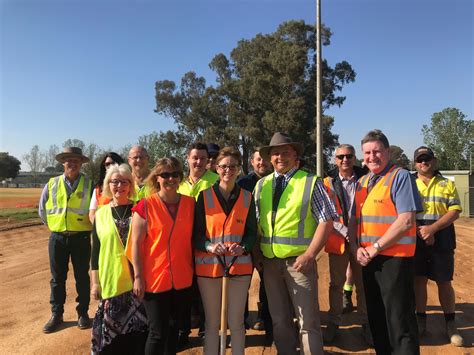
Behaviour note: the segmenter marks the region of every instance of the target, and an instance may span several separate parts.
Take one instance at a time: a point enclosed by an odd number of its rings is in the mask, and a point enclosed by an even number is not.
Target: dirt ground
[[[47,252],[48,230],[41,225],[8,230],[0,232],[0,253],[1,277],[0,294],[4,303],[0,315],[0,354],[90,354],[90,330],[80,330],[76,327],[75,296],[73,274],[69,271],[69,279],[67,283],[68,297],[65,309],[65,324],[61,330],[52,334],[43,334],[42,327],[50,316],[49,299],[49,282],[50,276]],[[436,289],[431,282],[429,286],[429,319],[428,326],[429,336],[422,343],[422,354],[469,354],[473,352],[474,332],[474,301],[473,260],[474,250],[472,240],[474,229],[474,219],[462,219],[456,222],[458,241],[454,286],[456,290],[457,320],[468,347],[464,348],[455,348],[448,344],[448,339],[443,334],[443,317],[438,303]],[[327,354],[363,353],[373,353],[372,349],[367,349],[362,339],[361,327],[353,324],[357,322],[357,312],[344,316],[342,328],[334,344],[324,348]],[[323,325],[325,321],[328,307],[328,265],[326,253],[322,253],[318,258],[320,301]],[[275,348],[266,348],[262,346],[264,340],[263,333],[251,330],[247,334],[247,345],[246,354],[276,354]],[[256,303],[258,295],[258,275],[253,280],[250,292],[250,307],[252,320],[256,315]],[[202,354],[202,348],[194,331],[191,340],[191,347],[181,354]],[[90,308],[90,316],[94,313],[98,303],[93,302]]]

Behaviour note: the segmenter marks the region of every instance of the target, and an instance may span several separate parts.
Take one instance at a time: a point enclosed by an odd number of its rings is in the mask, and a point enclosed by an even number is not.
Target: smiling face
[[[208,162],[208,155],[207,150],[201,149],[203,150],[193,149],[189,152],[187,160],[190,171],[190,176],[200,178],[206,171],[206,166]]]
[[[363,144],[362,149],[365,164],[371,172],[377,174],[381,173],[388,163],[390,159],[390,152],[389,148],[385,148],[382,142],[378,141],[371,141]]]
[[[177,171],[171,167],[164,166],[160,174],[156,176],[157,181],[160,187],[160,192],[165,193],[176,193],[177,190],[181,181],[181,173]]]
[[[149,158],[148,154],[143,148],[139,147],[132,147],[129,152],[128,161],[129,165],[131,166],[133,171],[143,171],[147,169],[148,169],[149,162]]]
[[[434,176],[434,173],[436,169],[436,159],[428,156],[423,155],[418,158],[415,162],[415,168],[417,171],[419,175],[425,176],[430,178]]]
[[[253,155],[251,160],[251,164],[256,174],[260,177],[267,175],[271,172],[271,164],[263,159],[258,151],[255,151]]]
[[[335,163],[338,168],[341,175],[344,174],[352,175],[353,169],[354,164],[356,159],[354,152],[349,148],[343,147],[345,148],[340,148],[336,150],[335,159]]]
[[[270,159],[273,166],[276,172],[280,174],[284,174],[293,168],[297,166],[297,153],[291,145],[281,145],[283,146],[272,147],[270,151]]]
[[[127,177],[119,173],[113,173],[108,181],[110,188],[111,193],[114,201],[120,201],[127,200],[129,196],[130,192],[130,186],[131,182]]]
[[[231,156],[226,156],[219,161],[216,166],[216,170],[219,176],[221,182],[233,184],[236,180],[240,172],[240,167],[239,163],[236,159]]]
[[[82,164],[82,159],[79,157],[70,157],[65,159],[63,163],[64,171],[65,176],[70,180],[75,180],[78,176],[79,175]]]

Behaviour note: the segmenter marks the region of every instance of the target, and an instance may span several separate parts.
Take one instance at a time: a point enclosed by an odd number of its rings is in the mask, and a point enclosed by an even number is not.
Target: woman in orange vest
[[[108,204],[110,202],[110,198],[104,196],[102,192],[102,188],[105,176],[108,168],[114,165],[119,165],[124,163],[124,160],[121,156],[114,152],[110,152],[105,155],[101,161],[99,168],[99,179],[96,184],[94,193],[92,196],[89,208],[89,218],[92,224],[94,222],[95,214],[98,207],[99,206]]]
[[[214,355],[219,353],[219,333],[222,289],[222,278],[224,274],[224,268],[232,264],[229,271],[230,277],[228,284],[228,324],[232,339],[232,355],[244,354],[245,344],[245,336],[244,313],[253,267],[250,252],[256,240],[257,229],[255,207],[251,193],[239,187],[236,182],[242,163],[242,158],[240,152],[233,148],[228,147],[221,149],[216,159],[216,170],[219,175],[219,180],[210,188],[201,192],[198,198],[197,203],[194,223],[193,242],[195,249],[195,268],[205,313],[205,335],[204,354]]]
[[[193,278],[192,230],[195,202],[194,198],[182,195],[176,192],[183,177],[183,169],[181,164],[175,157],[160,159],[145,181],[151,192],[150,196],[141,200],[133,209],[132,241],[129,252],[131,256],[135,273],[133,291],[139,299],[143,299],[149,322],[149,333],[145,348],[145,354],[175,354],[178,336],[178,321],[185,304],[190,302],[190,288]]]

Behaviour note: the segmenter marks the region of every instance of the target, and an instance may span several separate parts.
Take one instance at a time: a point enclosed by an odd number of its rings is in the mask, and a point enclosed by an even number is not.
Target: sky
[[[155,114],[154,83],[159,80],[172,80],[178,83],[185,72],[192,71],[206,78],[208,85],[215,85],[215,77],[208,64],[217,53],[228,55],[240,39],[252,39],[258,33],[272,33],[283,21],[300,20],[315,24],[315,0],[41,0],[0,0],[0,150],[21,159],[36,144],[45,151],[52,144],[60,145],[68,138],[79,138],[87,144],[95,143],[104,149],[115,149],[137,142],[138,137],[156,131],[164,131],[175,127],[172,119]],[[339,142],[354,144],[360,157],[360,140],[370,129],[379,128],[387,135],[391,144],[400,146],[410,158],[417,147],[423,144],[422,125],[430,123],[432,114],[448,107],[457,107],[472,120],[473,104],[473,2],[469,0],[322,0],[322,21],[333,33],[330,46],[323,47],[323,56],[331,66],[342,60],[348,61],[357,74],[356,81],[345,86],[340,95],[346,96],[345,103],[326,112],[336,118],[332,132],[339,135]],[[28,170],[27,164],[22,162],[22,170]]]

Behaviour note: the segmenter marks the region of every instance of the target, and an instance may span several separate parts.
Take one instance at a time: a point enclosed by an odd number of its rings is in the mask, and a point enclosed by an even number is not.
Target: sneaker
[[[416,317],[418,329],[419,336],[420,338],[426,335],[427,325],[427,317],[419,316],[417,315]]]
[[[324,333],[323,331],[323,339],[325,343],[329,343],[333,342],[336,336],[337,330],[339,326],[333,323],[328,323],[327,327],[326,328]]]
[[[86,329],[90,328],[91,324],[91,322],[89,316],[86,314],[82,314],[84,315],[79,315],[78,319],[78,323],[77,324],[80,329]]]
[[[369,324],[363,324],[362,327],[363,335],[364,339],[369,347],[373,347],[373,339],[370,328]]]
[[[454,320],[451,320],[446,323],[446,326],[447,334],[450,339],[451,344],[457,347],[462,347],[464,343],[464,340],[461,335],[460,335],[455,323]]]
[[[57,330],[59,327],[63,322],[63,315],[53,314],[49,320],[45,325],[43,328],[43,332],[46,333],[51,333]]]
[[[343,309],[342,313],[345,314],[350,313],[354,311],[354,307],[353,305],[351,295],[352,297],[352,293],[344,292],[343,293]]]

